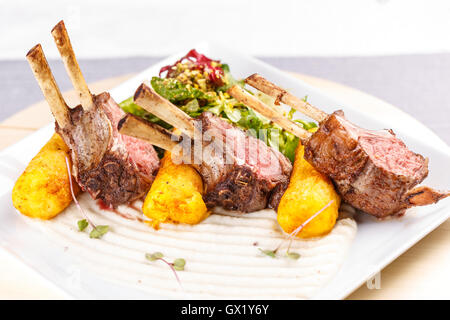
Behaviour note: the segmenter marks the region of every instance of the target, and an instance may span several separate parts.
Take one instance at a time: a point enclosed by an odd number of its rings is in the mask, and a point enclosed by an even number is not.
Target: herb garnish
[[[185,259],[181,258],[177,258],[173,263],[168,262],[167,260],[162,257],[164,257],[163,253],[159,252],[154,252],[156,253],[146,253],[145,256],[146,259],[153,262],[153,261],[160,260],[169,266],[170,268],[173,272],[176,278],[178,283],[183,291],[184,289],[176,271],[183,271],[186,263]]]
[[[295,252],[286,252],[287,257],[291,259],[296,260],[300,258],[300,254],[299,254]]]
[[[163,258],[163,254],[160,252],[156,252],[152,254],[146,253],[145,255],[146,259],[150,261],[153,261]]]
[[[262,253],[272,258],[276,258],[276,251],[278,250],[264,250],[260,248],[258,248]]]
[[[97,225],[90,233],[90,238],[98,239],[100,238],[109,231],[109,226],[105,225]]]
[[[175,270],[179,271],[183,271],[184,269],[184,267],[186,263],[185,259],[181,258],[176,259],[173,263],[173,266]]]
[[[335,200],[331,200],[328,204],[323,207],[318,211],[310,217],[303,223],[292,232],[289,234],[287,238],[283,239],[279,245],[273,250],[266,250],[259,248],[258,249],[264,254],[272,258],[276,258],[278,250],[280,249],[283,243],[287,240],[289,240],[289,244],[287,249],[286,252],[286,257],[295,260],[299,259],[301,257],[299,253],[289,251],[293,240],[298,233],[308,224],[316,217],[331,205],[334,201]]]
[[[88,225],[92,225],[93,229],[90,233],[90,238],[100,239],[100,238],[109,231],[109,226],[103,225],[96,226],[89,218],[79,203],[75,195],[73,187],[70,165],[68,157],[65,157],[66,165],[68,173],[70,190],[74,202],[84,217],[84,219],[78,221],[77,223],[79,231],[84,231]]]
[[[299,142],[298,138],[270,121],[230,96],[226,91],[234,84],[244,87],[245,83],[241,80],[237,80],[231,75],[229,66],[217,60],[213,60],[191,49],[188,54],[174,64],[162,68],[159,77],[151,78],[151,85],[156,92],[173,103],[193,118],[198,117],[202,112],[209,111],[245,131],[249,134],[263,141],[268,145],[277,149],[294,163],[295,151]],[[125,112],[130,113],[162,126],[169,130],[171,126],[135,104],[132,97],[120,102],[121,107]],[[286,116],[308,130],[317,127],[317,123],[291,119],[296,109],[292,109]],[[267,104],[271,105],[275,102],[268,96],[258,93],[257,97]],[[303,100],[307,101],[307,95]],[[161,76],[166,73],[165,77]]]
[[[80,220],[77,222],[79,230],[80,231],[84,231],[89,224],[86,219],[81,219],[83,220]]]
[[[88,236],[93,239],[98,239],[100,238],[109,231],[109,226],[107,225],[100,225],[94,226],[93,224],[93,228]],[[86,219],[82,219],[77,222],[78,228],[80,232],[85,230],[89,225],[89,223]]]

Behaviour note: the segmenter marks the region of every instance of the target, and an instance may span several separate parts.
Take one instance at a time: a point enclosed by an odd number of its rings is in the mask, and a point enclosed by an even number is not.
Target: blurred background
[[[386,0],[326,0],[304,1],[285,0],[269,1],[260,0],[240,1],[183,0],[145,1],[131,0],[116,2],[109,0],[47,1],[0,0],[0,88],[2,96],[0,121],[43,98],[24,58],[28,49],[38,42],[42,43],[62,90],[71,89],[50,34],[51,28],[61,19],[65,20],[83,71],[89,82],[142,70],[161,58],[203,40],[218,42],[259,58],[282,69],[332,80],[361,90],[387,101],[414,116],[427,125],[449,144],[450,142],[450,104],[448,97],[448,84],[450,80],[450,42],[448,36],[450,29],[450,2],[443,0],[428,1]]]

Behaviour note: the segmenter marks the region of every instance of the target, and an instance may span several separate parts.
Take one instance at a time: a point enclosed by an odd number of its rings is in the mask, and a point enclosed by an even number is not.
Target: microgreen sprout
[[[109,226],[105,225],[99,225],[93,229],[90,233],[90,238],[98,239],[100,238],[109,231]]]
[[[77,222],[79,230],[80,231],[84,231],[89,224],[86,219],[81,219],[83,220],[80,220]]]
[[[287,238],[283,239],[277,247],[273,250],[266,250],[259,248],[258,248],[261,252],[267,256],[274,258],[278,257],[277,256],[277,253],[281,247],[283,243],[287,240],[289,240],[289,244],[286,253],[286,257],[291,259],[296,260],[300,258],[300,254],[295,252],[291,252],[290,249],[293,240],[302,229],[308,224],[316,217],[330,206],[334,201],[335,200],[331,200],[328,204],[323,207],[304,222],[292,232],[289,234]]]
[[[90,233],[90,238],[100,239],[100,238],[109,231],[109,226],[105,225],[101,225],[97,226],[90,220],[88,216],[79,203],[75,195],[73,186],[72,177],[69,160],[68,157],[65,157],[65,160],[68,173],[70,190],[74,202],[81,213],[83,215],[84,219],[78,221],[77,223],[79,231],[84,231],[88,225],[92,225],[93,229]]]
[[[150,261],[154,261],[162,258],[163,256],[164,255],[160,252],[156,252],[152,254],[148,253],[145,254],[146,259]]]
[[[184,289],[178,276],[177,271],[183,271],[186,263],[185,259],[181,258],[178,258],[172,263],[163,258],[164,257],[163,253],[159,252],[154,252],[156,253],[146,253],[145,256],[146,259],[153,262],[154,261],[159,260],[163,262],[168,265],[173,272],[179,285],[182,290],[184,290]]]
[[[185,259],[181,258],[176,259],[173,263],[173,266],[175,270],[179,271],[183,271],[184,269],[184,267],[186,263]]]
[[[272,258],[276,258],[276,250],[264,250],[260,248],[258,248],[260,251],[261,252],[265,255],[266,255]]]
[[[286,252],[286,256],[291,259],[296,260],[298,260],[300,258],[300,254],[299,254],[295,252]]]

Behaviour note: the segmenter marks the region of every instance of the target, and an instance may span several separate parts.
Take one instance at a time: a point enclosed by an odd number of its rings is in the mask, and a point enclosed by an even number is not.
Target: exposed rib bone
[[[147,82],[143,82],[136,91],[134,97],[134,102],[149,112],[178,129],[192,139],[197,131],[191,117],[174,105],[172,103],[155,92]]]
[[[30,49],[26,56],[32,70],[36,79],[56,121],[61,128],[66,127],[70,122],[69,110],[59,89],[54,78],[40,44],[39,44]]]
[[[127,114],[124,118],[122,118],[118,124],[118,129],[120,133],[126,135],[134,137],[148,142],[153,145],[157,146],[165,150],[172,151],[181,139],[167,130],[163,128],[158,125],[151,123],[131,114]]]
[[[425,186],[420,186],[408,191],[406,199],[408,207],[413,206],[420,206],[432,204],[437,202],[445,198],[450,196],[450,191],[443,192],[441,191],[435,190],[429,187]]]
[[[235,85],[228,90],[229,94],[239,101],[243,103],[257,112],[261,114],[275,123],[281,126],[282,128],[298,137],[303,141],[306,141],[312,134],[300,126],[294,122],[288,119],[283,115],[279,112],[273,109],[266,105],[258,99],[243,90],[243,89],[236,85]]]
[[[272,97],[276,99],[276,104],[279,104],[280,101],[292,107],[298,111],[306,115],[319,122],[323,121],[328,115],[314,106],[303,100],[291,94],[285,90],[281,88],[267,80],[259,74],[254,74],[245,79],[245,82],[251,86]]]
[[[94,103],[92,95],[83,76],[77,61],[66,29],[63,21],[61,20],[51,31],[59,51],[68,74],[74,87],[78,93],[80,97],[80,101],[82,106],[84,110],[89,110],[94,107]]]

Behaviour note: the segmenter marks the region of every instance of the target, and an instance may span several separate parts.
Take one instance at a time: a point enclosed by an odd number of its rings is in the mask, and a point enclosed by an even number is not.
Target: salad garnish
[[[203,73],[206,73],[209,80],[213,83],[219,86],[223,85],[223,79],[224,71],[221,66],[220,61],[211,59],[202,54],[198,53],[195,49],[191,49],[186,55],[172,65],[165,66],[160,69],[159,75],[161,78],[161,74],[167,71],[166,78],[175,78],[179,71],[179,67],[184,64],[188,65],[190,69],[194,70],[198,70]]]
[[[171,65],[161,68],[159,77],[153,77],[150,82],[156,92],[180,108],[190,116],[195,118],[205,111],[211,112],[230,122],[241,129],[246,130],[248,134],[260,139],[270,146],[276,148],[293,162],[295,158],[295,151],[299,142],[298,138],[236,100],[226,92],[230,87],[236,84],[244,88],[244,82],[236,79],[232,76],[228,65],[218,60],[211,59],[193,49],[185,56]],[[132,97],[123,101],[120,105],[124,111],[138,116],[170,130],[171,126],[143,109],[134,103]],[[275,108],[281,108],[276,105],[274,99],[258,91],[255,95],[261,100]],[[299,120],[294,120],[308,130],[317,127],[316,123]],[[286,116],[292,119],[296,109],[291,109]],[[163,151],[158,153],[162,155]]]

